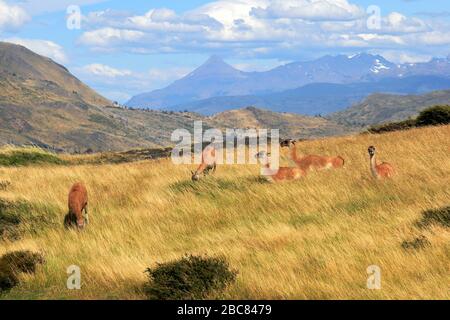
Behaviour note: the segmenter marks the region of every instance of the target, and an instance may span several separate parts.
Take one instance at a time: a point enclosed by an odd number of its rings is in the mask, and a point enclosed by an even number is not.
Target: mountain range
[[[417,94],[450,88],[450,57],[442,59],[433,59],[426,63],[404,64],[395,64],[378,55],[362,53],[354,55],[326,56],[312,61],[290,63],[265,72],[245,72],[235,69],[216,56],[212,57],[201,66],[186,76],[176,81],[165,88],[138,95],[129,100],[126,104],[133,107],[170,110],[185,110],[209,115],[231,109],[239,108],[250,105],[267,108],[273,111],[288,112],[311,115],[332,113],[359,102],[372,93]]]
[[[145,110],[134,110],[117,107],[73,76],[66,68],[46,57],[37,54],[22,46],[0,42],[0,145],[11,144],[17,145],[32,144],[61,151],[76,152],[88,149],[95,151],[111,151],[128,150],[134,148],[144,148],[165,147],[174,143],[169,139],[174,129],[187,129],[192,131],[194,121],[203,121],[203,128],[226,128],[233,127],[272,128],[279,125],[283,136],[318,137],[344,133],[348,131],[344,126],[327,119],[278,113],[252,108],[224,113],[209,117],[193,113],[187,113]]]
[[[211,128],[272,128],[280,129],[280,136],[286,138],[311,138],[346,134],[352,132],[358,132],[365,126],[414,116],[423,109],[433,104],[450,104],[450,89],[419,95],[393,95],[379,94],[371,95],[362,102],[349,108],[326,116],[307,116],[294,113],[276,112],[264,108],[247,107],[237,110],[230,110],[208,116],[190,112],[176,112],[156,110],[143,110],[117,107],[73,76],[68,69],[46,57],[37,54],[19,45],[0,42],[0,145],[11,144],[17,145],[32,144],[65,152],[96,151],[116,151],[143,148],[165,147],[175,144],[171,140],[171,134],[176,129],[186,129],[192,131],[194,121],[202,121],[204,129]],[[394,86],[401,87],[403,83],[386,78],[378,81],[385,87]],[[333,90],[341,90],[340,86],[332,90],[332,86],[341,84],[311,84],[310,86],[329,86],[329,101],[333,99]],[[432,83],[433,79],[440,79],[439,75],[431,75],[427,83]],[[419,84],[421,80],[407,80]],[[311,96],[311,104],[318,97]],[[363,90],[356,86],[353,91]],[[408,79],[415,79],[411,75]]]

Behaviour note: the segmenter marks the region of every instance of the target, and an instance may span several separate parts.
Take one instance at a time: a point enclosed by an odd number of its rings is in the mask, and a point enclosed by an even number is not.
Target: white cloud
[[[382,56],[388,60],[397,63],[401,64],[406,63],[412,63],[427,62],[431,60],[433,56],[431,55],[426,54],[422,54],[408,53],[400,51],[384,50],[380,50],[382,51],[376,51],[372,52]]]
[[[191,72],[193,68],[179,67],[172,67],[170,68],[165,68],[167,69],[159,68],[153,68],[149,69],[147,73],[143,75],[149,80],[152,81],[160,81],[165,82],[167,83],[175,80],[185,76]]]
[[[141,31],[122,29],[107,27],[83,33],[79,40],[81,44],[92,46],[107,46],[122,45],[125,43],[131,43],[136,42],[145,38],[145,33],[141,32]]]
[[[72,5],[84,6],[109,1],[107,0],[20,0],[21,5],[29,14],[34,16],[39,15],[45,13],[61,11],[65,11],[68,7]]]
[[[85,19],[90,29],[81,36],[78,42],[96,50],[119,50],[137,53],[188,52],[218,52],[236,57],[273,57],[288,59],[303,49],[316,50],[347,48],[388,49],[399,48],[412,50],[421,45],[450,46],[449,34],[445,26],[407,16],[397,12],[392,12],[381,18],[381,28],[373,30],[367,28],[367,16],[364,9],[348,0],[217,0],[183,13],[178,13],[166,8],[152,9],[142,15],[135,15],[107,10],[88,14]]]
[[[122,70],[111,67],[103,64],[95,63],[94,64],[90,64],[83,67],[82,70],[83,71],[88,74],[101,77],[112,78],[128,76],[132,75],[132,71],[124,69]]]
[[[23,25],[30,20],[30,17],[22,7],[15,5],[8,5],[5,1],[0,0],[0,31],[4,30],[5,31],[13,31],[19,28]]]
[[[64,64],[68,63],[68,59],[65,53],[63,48],[59,45],[51,41],[46,40],[32,39],[26,39],[14,37],[15,38],[10,38],[4,39],[4,41],[16,44],[21,45],[36,53],[46,57],[48,57],[59,63]]]
[[[156,68],[151,68],[146,70],[138,71],[123,69],[98,63],[94,63],[85,66],[73,68],[74,74],[89,85],[106,96],[107,98],[121,102],[127,101],[130,97],[130,93],[136,94],[142,92],[159,88],[165,86],[174,81],[188,74],[194,68],[180,67]]]
[[[412,17],[413,18],[409,18],[397,12],[392,12],[386,17],[382,20],[383,26],[383,31],[387,32],[400,33],[412,33],[421,32],[429,30],[428,26],[425,22],[420,19]]]
[[[251,13],[257,17],[273,19],[287,18],[292,19],[300,19],[312,21],[339,21],[354,20],[365,15],[363,9],[357,5],[351,4],[346,0],[273,0],[270,5],[265,8],[259,7],[252,9]]]

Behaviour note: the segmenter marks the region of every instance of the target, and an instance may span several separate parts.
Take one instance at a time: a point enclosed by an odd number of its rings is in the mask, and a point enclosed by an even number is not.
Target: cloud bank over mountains
[[[378,9],[363,7],[360,0],[220,0],[207,2],[196,7],[190,5],[180,6],[177,1],[168,1],[165,7],[159,7],[152,2],[124,5],[115,0],[0,0],[0,40],[23,45],[36,52],[67,66],[85,81],[109,97],[123,100],[136,93],[162,87],[188,73],[207,55],[217,54],[240,66],[250,66],[246,71],[255,71],[251,66],[264,65],[261,61],[265,61],[272,67],[294,61],[314,59],[327,54],[351,54],[362,52],[381,55],[396,63],[414,63],[428,60],[435,56],[447,56],[450,51],[450,22],[445,8],[440,11],[440,6],[430,2],[429,14],[406,10],[407,14],[388,9],[387,1],[379,1],[381,14],[378,21],[373,15]],[[81,30],[69,31],[62,26],[68,5],[81,5]],[[30,31],[35,26],[45,24],[49,14],[57,14],[61,28],[47,29],[41,26],[41,33]],[[131,66],[123,62],[131,56],[142,62],[144,55],[151,55],[148,60],[163,56],[172,57],[166,60],[159,58],[158,62],[141,67],[135,63]],[[188,57],[184,66],[178,56]],[[407,6],[414,6],[417,2],[409,2]],[[195,55],[202,58],[191,59]]]
[[[85,16],[85,22],[89,29],[80,36],[79,43],[94,50],[121,50],[144,53],[169,52],[199,52],[204,50],[226,52],[243,57],[279,57],[283,55],[294,55],[300,50],[352,49],[357,48],[368,50],[415,50],[421,46],[450,46],[450,36],[447,25],[415,17],[409,17],[397,12],[391,12],[380,18],[379,25],[374,29],[367,23],[372,13],[367,13],[365,8],[346,0],[221,0],[207,4],[186,12],[179,13],[167,8],[155,8],[142,15],[127,14],[111,10],[90,13]]]

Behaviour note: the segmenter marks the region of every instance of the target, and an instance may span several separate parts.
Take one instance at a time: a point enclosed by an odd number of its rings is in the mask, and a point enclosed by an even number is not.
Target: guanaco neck
[[[376,156],[375,154],[371,156],[370,157],[370,166],[372,175],[376,178],[378,178],[378,174],[376,168],[377,164],[376,160]]]
[[[297,151],[297,147],[296,144],[293,144],[291,148],[291,156],[292,158],[295,162],[298,161]]]

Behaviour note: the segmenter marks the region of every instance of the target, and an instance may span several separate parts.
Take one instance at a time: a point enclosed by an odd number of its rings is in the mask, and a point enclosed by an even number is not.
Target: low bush
[[[437,106],[426,109],[421,112],[420,113],[416,120],[417,126],[441,125],[450,124],[450,106],[448,105],[446,106]]]
[[[144,289],[149,299],[163,300],[204,299],[211,296],[213,293],[217,294],[224,290],[228,285],[235,281],[236,276],[236,272],[229,269],[229,265],[224,258],[218,258],[195,256],[187,256],[175,261],[159,264],[153,269],[150,268],[146,270],[149,277],[149,282]]]
[[[413,128],[416,126],[416,120],[414,119],[409,119],[407,120],[398,122],[394,122],[380,125],[373,126],[368,129],[368,132],[376,134],[394,131],[405,130]]]
[[[53,154],[44,152],[39,150],[28,150],[13,150],[8,152],[4,152],[0,153],[0,166],[25,166],[37,164],[62,164],[66,163],[57,156]]]
[[[11,211],[12,203],[4,201],[5,200],[0,199],[0,240],[16,240],[20,238],[20,234],[18,230],[18,227],[21,221],[18,215]]]
[[[446,206],[448,207],[444,207],[436,209],[427,210],[423,212],[422,217],[417,223],[417,226],[424,228],[433,224],[438,225],[445,227],[450,227],[450,206]]]
[[[43,256],[38,253],[34,253],[30,251],[17,251],[6,254],[0,258],[0,292],[9,290],[15,286],[20,282],[18,277],[19,273],[26,273],[31,274],[35,273],[37,265],[44,264],[45,260]]]
[[[0,240],[5,240],[14,241],[19,239],[24,233],[37,234],[41,232],[45,228],[58,226],[59,211],[57,207],[50,205],[37,204],[25,201],[19,201],[13,202],[0,199]]]
[[[410,119],[398,122],[393,122],[379,125],[371,126],[367,131],[367,132],[376,134],[394,131],[405,130],[417,127],[436,125],[444,125],[450,123],[450,106],[435,106],[426,109],[422,111],[416,119]]]

